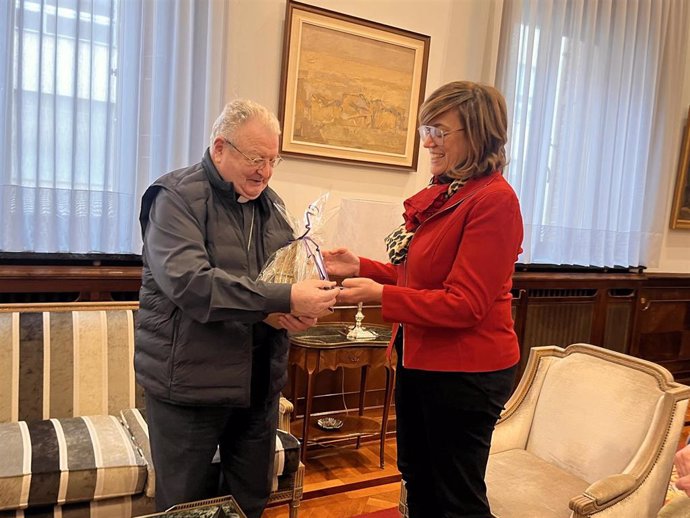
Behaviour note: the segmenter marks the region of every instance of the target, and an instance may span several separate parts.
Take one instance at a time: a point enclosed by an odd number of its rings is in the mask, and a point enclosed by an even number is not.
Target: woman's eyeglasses
[[[451,133],[457,132],[466,130],[465,128],[461,128],[453,130],[449,130],[445,131],[435,126],[426,125],[422,125],[417,128],[422,141],[426,140],[430,136],[435,143],[439,144],[443,144],[445,136]]]

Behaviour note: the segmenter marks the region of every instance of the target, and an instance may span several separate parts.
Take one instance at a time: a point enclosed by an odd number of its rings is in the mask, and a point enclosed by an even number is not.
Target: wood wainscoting
[[[690,383],[690,274],[515,272],[513,311],[516,331],[521,345],[523,368],[531,347],[552,344],[563,346],[577,342],[591,343],[654,361],[668,368],[680,382]],[[141,270],[139,266],[70,266],[0,265],[0,302],[25,302],[120,300],[137,300]],[[357,408],[359,399],[359,373],[356,368],[319,373],[316,383],[313,413],[318,414]],[[367,408],[380,408],[384,398],[385,374],[383,368],[369,372],[365,402]],[[354,322],[356,307],[338,307],[332,315],[322,321]],[[364,323],[383,323],[379,307],[364,307]],[[304,411],[301,397],[296,403],[298,416]],[[298,380],[297,393],[304,394],[303,380]]]
[[[680,383],[690,383],[690,274],[594,274],[516,273],[514,277],[513,304],[516,331],[521,345],[521,372],[531,347],[542,345],[566,346],[572,343],[585,342],[656,362],[669,369]]]

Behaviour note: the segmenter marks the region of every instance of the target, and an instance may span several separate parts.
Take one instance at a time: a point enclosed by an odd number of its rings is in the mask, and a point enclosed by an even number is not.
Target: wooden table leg
[[[306,459],[308,439],[309,424],[312,407],[312,403],[314,390],[314,373],[316,369],[307,368],[306,374],[307,376],[304,417],[302,433],[302,442],[301,459],[302,463],[306,463]]]
[[[380,442],[380,467],[384,469],[385,461],[384,459],[385,455],[385,443],[387,431],[387,425],[395,380],[395,370],[393,367],[386,365],[386,381],[383,412],[382,419]]]
[[[368,370],[368,366],[364,365],[366,366],[361,367],[360,389],[359,398],[359,412],[358,414],[360,417],[364,415],[366,387],[367,376]],[[356,449],[359,449],[361,441],[361,435],[358,435],[356,439]]]

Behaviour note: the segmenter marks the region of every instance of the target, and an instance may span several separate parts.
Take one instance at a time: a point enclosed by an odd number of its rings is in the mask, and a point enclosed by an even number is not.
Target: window
[[[0,252],[16,252],[88,254],[96,253],[123,254],[139,253],[141,244],[137,219],[140,195],[149,183],[165,172],[200,160],[208,135],[207,120],[213,120],[222,107],[225,67],[217,41],[225,41],[227,10],[226,2],[173,2],[114,0],[11,0],[0,3],[0,37],[7,52],[0,53],[0,219],[4,230],[0,235]],[[187,115],[187,124],[176,124]]]
[[[0,71],[2,84],[9,87],[0,101],[7,121],[0,136],[5,167],[0,170],[0,216],[3,222],[0,251],[67,252],[76,253],[99,252],[130,252],[118,229],[123,220],[121,195],[132,197],[131,179],[118,176],[112,165],[116,151],[115,130],[118,99],[118,39],[120,0],[16,0],[7,4],[10,51]],[[124,194],[117,191],[124,185]]]
[[[687,2],[638,0],[589,1],[563,0],[536,3],[528,0],[505,0],[496,86],[505,93],[509,112],[510,162],[505,175],[519,195],[525,221],[525,241],[520,262],[609,267],[656,266],[664,227],[663,204],[671,176],[665,173],[660,141],[669,140],[669,115],[680,109],[677,90],[682,82],[682,51],[686,46]]]
[[[56,2],[26,1],[17,3],[18,14],[14,32],[15,72],[13,79],[13,95],[16,99],[13,116],[17,129],[13,136],[13,145],[21,151],[11,171],[10,183],[24,187],[69,189],[73,187],[78,190],[106,189],[106,166],[112,132],[112,115],[116,97],[117,78],[117,20],[118,0],[94,0],[84,3],[76,0]],[[87,151],[88,160],[76,160],[73,151]]]

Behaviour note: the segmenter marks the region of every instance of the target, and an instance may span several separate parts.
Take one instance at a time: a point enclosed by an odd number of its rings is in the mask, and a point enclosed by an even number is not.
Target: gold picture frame
[[[416,131],[418,110],[423,100],[429,55],[430,37],[317,7],[288,0],[286,14],[280,100],[281,135],[281,155],[334,161],[406,170],[416,170],[419,152],[419,139]]]
[[[689,108],[679,162],[671,216],[671,229],[690,229],[690,108]]]

